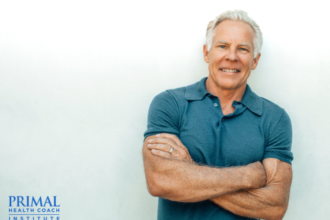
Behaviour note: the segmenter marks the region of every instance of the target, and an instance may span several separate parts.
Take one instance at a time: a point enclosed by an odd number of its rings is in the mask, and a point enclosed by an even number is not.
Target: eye
[[[219,47],[223,49],[227,48],[226,47],[225,45],[220,45]]]
[[[238,48],[242,51],[249,51],[247,49],[243,48]]]

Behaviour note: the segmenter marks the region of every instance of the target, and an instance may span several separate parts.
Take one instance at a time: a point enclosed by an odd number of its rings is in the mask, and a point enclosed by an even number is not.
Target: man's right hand
[[[247,175],[249,183],[251,183],[250,188],[259,188],[265,186],[267,181],[267,176],[264,167],[261,162],[257,161],[258,162],[254,162],[246,166],[248,169]]]

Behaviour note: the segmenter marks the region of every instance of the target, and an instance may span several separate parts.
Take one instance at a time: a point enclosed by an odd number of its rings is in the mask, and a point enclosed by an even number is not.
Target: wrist
[[[266,175],[263,165],[259,162],[255,162],[251,164],[250,164],[245,167],[246,169],[245,173],[247,174],[245,176],[246,178],[247,189],[252,189],[259,188],[265,186],[267,178]]]
[[[254,188],[254,183],[253,179],[254,179],[253,171],[250,167],[246,166],[244,167],[242,167],[242,178],[243,188],[241,189],[249,189]]]

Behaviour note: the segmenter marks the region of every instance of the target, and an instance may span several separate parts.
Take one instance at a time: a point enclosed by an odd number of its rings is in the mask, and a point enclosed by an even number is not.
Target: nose
[[[238,59],[236,52],[236,50],[234,49],[229,49],[231,50],[227,50],[226,59],[226,60],[233,61],[237,61]]]

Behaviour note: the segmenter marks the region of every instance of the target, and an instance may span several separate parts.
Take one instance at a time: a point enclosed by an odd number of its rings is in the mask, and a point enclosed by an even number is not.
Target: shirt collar
[[[245,106],[252,112],[260,116],[262,115],[262,99],[252,91],[249,85],[247,85],[246,88],[242,101],[236,103],[241,103]],[[205,77],[196,83],[188,86],[186,88],[185,99],[189,101],[200,100],[201,100],[206,96],[204,95],[211,94],[206,90],[205,83],[207,77]]]
[[[206,89],[205,84],[205,80],[206,82],[207,77],[204,77],[204,78],[194,84],[190,85],[186,87],[185,99],[189,101],[200,100],[201,100],[206,96],[204,95],[209,94]]]
[[[245,92],[242,101],[239,103],[241,103],[245,106],[252,112],[260,116],[262,115],[262,99],[252,91],[249,85],[246,86],[246,90]]]

